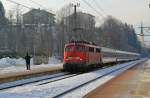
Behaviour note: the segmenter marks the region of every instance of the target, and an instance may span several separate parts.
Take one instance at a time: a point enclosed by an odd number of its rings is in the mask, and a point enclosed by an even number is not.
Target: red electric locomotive
[[[63,66],[66,71],[84,71],[88,69],[97,65],[100,65],[102,60],[101,54],[101,50],[100,47],[97,46],[93,43],[82,41],[73,41],[65,45],[64,54],[64,64]]]
[[[140,58],[140,54],[131,52],[116,50],[117,49],[113,49],[102,47],[100,47],[91,42],[79,41],[73,41],[65,45],[64,54],[64,66],[63,64],[64,70],[71,72],[76,71],[86,71],[87,69],[91,69],[93,67],[97,67],[97,66],[101,67],[105,65],[103,64],[107,64],[119,62],[124,62],[138,59]]]

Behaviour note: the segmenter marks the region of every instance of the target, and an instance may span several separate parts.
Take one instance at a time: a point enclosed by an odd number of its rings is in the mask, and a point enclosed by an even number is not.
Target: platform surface
[[[31,70],[26,70],[26,68],[25,66],[23,71],[22,68],[19,72],[19,68],[16,72],[16,70],[12,70],[12,72],[9,68],[10,71],[5,71],[1,70],[0,75],[0,83],[6,82],[9,81],[13,81],[17,79],[21,79],[25,77],[29,77],[37,74],[41,74],[55,72],[63,70],[63,66],[61,64],[57,66],[47,66],[41,65],[43,66],[38,65],[37,67],[37,64],[34,68],[32,65]],[[6,68],[5,70],[7,70]]]
[[[137,65],[126,71],[117,77],[109,81],[105,84],[99,87],[84,97],[87,98],[150,98],[150,60],[149,60],[145,62]]]

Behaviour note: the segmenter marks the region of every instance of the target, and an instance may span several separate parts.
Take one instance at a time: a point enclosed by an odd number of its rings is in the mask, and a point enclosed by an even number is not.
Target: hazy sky
[[[142,21],[146,23],[149,23],[150,21],[149,19],[150,15],[150,9],[148,7],[149,0],[85,0],[87,1],[100,13],[104,15],[102,16],[111,15],[121,20],[130,24],[136,25],[140,23]],[[34,8],[44,8],[53,10],[55,12],[66,4],[72,2],[76,1],[74,0],[12,0],[25,5]],[[80,5],[79,9],[81,9],[86,12],[90,13],[100,18],[102,17],[98,14],[92,9],[83,2],[83,0],[75,0],[77,1],[81,4]],[[16,5],[6,0],[0,0],[2,1],[7,12],[8,12],[8,10],[14,9]],[[98,5],[104,10],[101,10],[96,6]],[[43,6],[40,6],[32,2],[33,1]],[[96,5],[94,1],[98,2],[97,3],[97,5]]]

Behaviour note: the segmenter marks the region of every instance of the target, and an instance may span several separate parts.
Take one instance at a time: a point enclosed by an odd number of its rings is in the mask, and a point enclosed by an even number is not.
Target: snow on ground
[[[5,57],[7,58],[4,58],[0,59],[0,68],[4,68],[12,66],[21,65],[25,65],[25,60],[22,58],[18,58],[20,59]],[[33,65],[33,59],[31,59],[31,65]]]
[[[0,74],[3,73],[13,72],[17,72],[26,70],[26,66],[25,59],[21,58],[18,58],[20,59],[5,57],[7,58],[4,58],[0,59]],[[39,68],[43,67],[58,66],[62,66],[62,62],[56,58],[54,57],[50,57],[48,63],[49,64],[34,65],[33,63],[33,59],[31,59],[31,69]]]
[[[57,64],[61,63],[61,60],[56,59],[55,57],[50,57],[52,58],[49,58],[48,64]]]
[[[91,83],[89,83],[89,84],[84,86],[69,93],[58,98],[74,98],[72,97],[78,98],[82,98],[89,93],[101,85],[102,85],[108,81],[116,77],[121,73],[135,65],[140,62],[146,60],[144,59],[142,60],[136,61],[132,63],[129,64],[129,62],[126,67],[117,71],[118,72],[113,72],[110,74],[106,76],[95,81]],[[124,64],[120,64],[120,66],[122,65]]]
[[[88,81],[92,80],[96,78],[104,75],[105,74],[109,73],[114,70],[119,69],[123,67],[127,67],[132,65],[132,66],[137,63],[142,61],[138,60],[140,61],[135,61],[123,64],[119,64],[115,66],[108,68],[92,72],[83,74],[73,77],[62,80],[55,82],[50,83],[42,85],[36,85],[32,86],[30,85],[17,87],[6,90],[0,92],[0,98],[2,97],[3,98],[51,98],[67,90],[69,90],[76,86],[86,83]],[[82,97],[77,95],[76,97],[74,96],[75,97],[71,96],[67,98],[80,98]],[[116,75],[114,74],[108,75],[110,76],[105,79],[110,78],[111,78]],[[87,88],[86,88],[85,92],[89,89]],[[100,82],[99,80],[98,84]]]
[[[64,78],[72,75],[65,75],[68,73],[63,72],[65,73],[60,73],[48,75],[40,76],[41,77],[36,77],[25,79],[23,79],[19,80],[6,83],[4,83],[0,84],[0,90],[3,89],[11,87],[15,87],[19,85],[30,84],[32,86],[31,84],[36,85],[40,84],[39,83],[43,83],[56,80],[59,79],[61,79],[63,77]],[[38,82],[36,83],[34,83],[34,82]],[[41,81],[39,82],[36,81]]]

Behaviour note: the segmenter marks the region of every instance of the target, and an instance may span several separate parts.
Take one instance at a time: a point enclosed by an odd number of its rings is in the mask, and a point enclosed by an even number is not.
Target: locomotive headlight
[[[76,59],[80,59],[80,57],[75,57]]]
[[[71,60],[73,59],[80,60],[84,60],[79,57],[67,57],[67,60]]]
[[[80,60],[84,60],[82,58],[78,57],[76,57],[76,59]]]
[[[70,60],[73,58],[71,57],[66,58],[69,60]]]
[[[82,59],[80,58],[80,60],[84,60]]]

